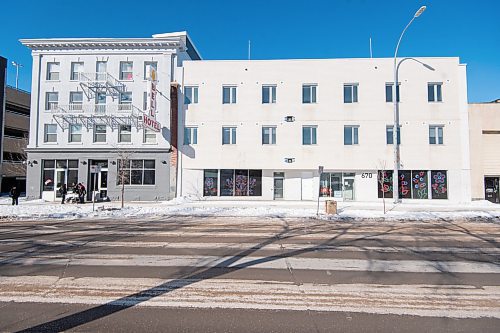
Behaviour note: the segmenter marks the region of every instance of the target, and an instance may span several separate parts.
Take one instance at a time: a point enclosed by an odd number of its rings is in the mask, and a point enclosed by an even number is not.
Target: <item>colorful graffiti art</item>
[[[389,170],[379,170],[378,173],[378,197],[381,198],[392,198],[393,196],[393,171]]]
[[[237,170],[235,180],[235,196],[247,196],[248,190],[248,175],[247,171],[244,171],[244,173],[239,170]]]
[[[447,172],[445,171],[432,171],[431,174],[431,178],[432,198],[435,199],[447,199],[447,191],[448,193],[447,184]]]
[[[399,174],[399,197],[402,198],[411,198],[411,172],[409,171],[400,171]]]
[[[412,171],[412,185],[413,199],[428,199],[428,182],[427,171]]]

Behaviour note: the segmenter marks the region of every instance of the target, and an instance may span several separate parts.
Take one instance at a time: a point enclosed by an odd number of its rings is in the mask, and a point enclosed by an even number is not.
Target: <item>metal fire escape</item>
[[[79,83],[83,91],[89,100],[95,98],[96,94],[102,93],[108,96],[111,96],[113,100],[118,97],[122,93],[126,91],[125,85],[107,72],[98,72],[94,73],[79,73]]]

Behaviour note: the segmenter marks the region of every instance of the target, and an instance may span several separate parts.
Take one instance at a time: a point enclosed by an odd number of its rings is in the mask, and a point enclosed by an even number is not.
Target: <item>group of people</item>
[[[77,203],[83,204],[85,201],[85,196],[87,192],[85,187],[83,183],[79,183],[75,186],[73,186],[73,193],[78,195],[78,199]],[[65,183],[59,188],[59,192],[61,196],[62,200],[61,199],[61,204],[65,204],[66,200],[66,197],[68,193],[68,189]]]

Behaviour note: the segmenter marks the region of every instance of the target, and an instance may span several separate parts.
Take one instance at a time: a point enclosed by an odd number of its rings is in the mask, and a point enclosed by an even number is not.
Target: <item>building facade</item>
[[[315,200],[318,196],[340,200],[375,201],[392,197],[393,150],[392,135],[394,117],[392,100],[393,78],[393,59],[353,59],[185,62],[183,68],[183,104],[181,108],[179,130],[183,132],[179,164],[182,170],[177,190],[181,195],[228,200]],[[434,202],[470,202],[470,172],[466,80],[466,67],[456,58],[409,58],[401,67],[399,73],[400,147],[401,169],[399,173],[399,193],[403,200]]]
[[[125,186],[124,200],[166,200],[175,196],[176,160],[172,155],[175,150],[176,128],[170,129],[171,117],[177,118],[177,76],[184,61],[201,59],[185,32],[155,35],[151,38],[119,39],[26,39],[20,41],[31,50],[33,58],[30,137],[28,149],[28,174],[27,197],[54,200],[60,196],[58,190],[62,184],[67,184],[70,191],[77,184],[81,182],[88,188],[88,200],[94,188],[101,200],[116,200],[120,198],[122,182]]]
[[[469,104],[469,115],[471,155],[472,200],[488,200],[494,203],[500,203],[500,192],[499,188],[500,178],[500,156],[499,152],[500,142],[500,100],[489,103],[475,103]]]

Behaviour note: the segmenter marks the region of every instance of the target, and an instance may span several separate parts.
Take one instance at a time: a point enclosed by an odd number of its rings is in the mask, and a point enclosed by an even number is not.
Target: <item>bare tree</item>
[[[379,160],[378,165],[378,177],[377,175],[379,186],[380,186],[380,190],[382,194],[383,204],[383,211],[385,215],[386,213],[386,209],[385,196],[386,190],[385,186],[387,173],[386,167],[386,163],[387,164],[385,160]]]
[[[116,148],[117,150],[118,166],[117,169],[117,179],[121,187],[121,208],[125,208],[124,207],[125,184],[130,184],[131,180],[131,165],[132,157],[135,152],[129,150],[125,150],[121,148]]]

